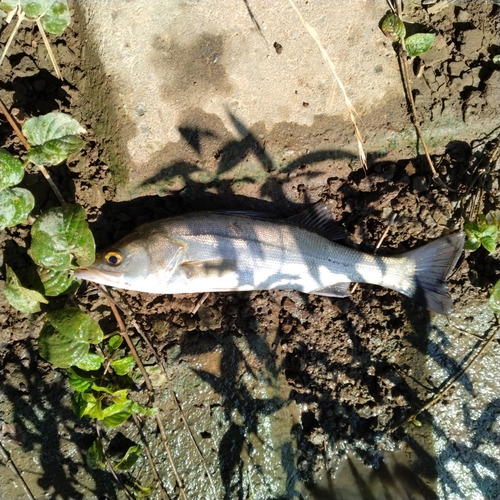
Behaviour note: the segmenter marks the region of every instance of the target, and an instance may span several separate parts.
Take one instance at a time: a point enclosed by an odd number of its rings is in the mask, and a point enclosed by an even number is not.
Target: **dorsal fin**
[[[332,240],[342,239],[345,238],[345,232],[341,226],[334,220],[328,206],[321,202],[318,202],[313,205],[302,212],[287,219],[288,222],[313,231]]]

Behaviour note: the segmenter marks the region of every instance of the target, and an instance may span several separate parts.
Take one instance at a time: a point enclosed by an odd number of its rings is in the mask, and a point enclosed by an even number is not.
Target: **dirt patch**
[[[295,481],[311,485],[304,494],[316,498],[346,489],[346,483],[322,484],[319,477],[336,470],[346,455],[377,469],[387,465],[389,478],[400,471],[407,478],[409,493],[436,499],[436,471],[425,432],[403,427],[389,433],[436,392],[427,370],[429,313],[416,303],[387,290],[365,285],[356,288],[351,299],[335,299],[284,292],[210,294],[196,314],[191,314],[200,296],[156,296],[140,293],[124,293],[122,299],[132,311],[139,327],[150,336],[158,353],[168,361],[175,389],[204,455],[227,498],[238,498],[256,491],[281,491],[285,498],[299,498]],[[398,253],[463,227],[462,200],[495,131],[488,129],[434,151],[440,177],[451,189],[445,189],[433,183],[424,157],[392,144],[387,151],[371,152],[368,176],[359,168],[356,159],[331,147],[345,142],[348,128],[337,129],[330,124],[321,135],[307,137],[307,127],[280,126],[263,138],[265,128],[250,130],[240,142],[226,136],[202,113],[187,112],[179,128],[186,143],[179,143],[178,162],[166,165],[148,185],[166,198],[148,195],[126,202],[114,202],[115,183],[105,158],[106,143],[112,142],[107,116],[94,114],[86,98],[102,76],[81,67],[83,36],[77,24],[54,43],[64,78],[61,82],[54,78],[38,31],[22,27],[2,67],[1,98],[19,121],[54,110],[66,111],[79,119],[89,132],[84,154],[50,170],[65,199],[80,203],[86,209],[98,246],[107,246],[142,223],[195,209],[224,208],[266,211],[283,216],[293,214],[302,204],[322,198],[350,235],[347,243],[372,253],[394,212],[396,217],[379,253]],[[38,356],[36,341],[41,321],[16,312],[0,298],[1,341],[0,354],[2,393],[0,419],[3,443],[22,471],[35,470],[29,486],[40,495],[45,491],[55,497],[122,496],[105,472],[88,470],[83,454],[95,437],[95,428],[71,414],[66,379]],[[492,51],[498,50],[498,7],[484,1],[457,5],[439,1],[443,9],[414,10],[411,19],[434,27],[440,33],[432,50],[414,61],[412,83],[417,105],[432,147],[433,126],[459,114],[464,123],[497,123],[500,72],[491,61]],[[467,254],[448,284],[457,309],[465,309],[485,300],[500,269],[499,261],[482,250]],[[204,488],[204,471],[199,472],[201,487],[191,475],[200,462],[174,445],[184,428],[176,408],[166,394],[163,402],[177,457],[193,497]],[[26,252],[28,225],[2,231],[3,261],[22,273],[31,264]],[[117,326],[95,288],[83,287],[78,294],[80,304],[98,317],[108,333]],[[37,172],[29,171],[24,183],[36,196],[35,216],[58,202]],[[483,211],[498,209],[498,168],[494,165],[483,178]],[[3,145],[14,153],[22,148],[5,121],[0,121]],[[255,169],[244,166],[255,158],[266,180],[255,194]],[[267,451],[258,437],[267,429],[276,441]],[[303,144],[326,144],[322,154],[308,155]],[[401,447],[400,457],[390,466],[387,452]],[[154,365],[152,355],[138,343],[145,364]],[[269,149],[283,151],[281,166],[276,158],[267,157]],[[369,124],[388,120],[387,114],[366,117]],[[21,498],[9,476],[9,498]],[[209,171],[228,173],[225,179],[205,177]],[[287,150],[304,152],[289,162]],[[422,416],[425,430],[433,417],[427,413]],[[155,440],[155,429],[148,427],[148,439]],[[397,116],[407,113],[401,100]],[[2,31],[1,42],[9,36],[9,29]],[[50,307],[64,305],[63,298]],[[266,466],[266,452],[273,459]],[[203,114],[202,128],[196,119]],[[480,480],[475,486],[484,493]]]

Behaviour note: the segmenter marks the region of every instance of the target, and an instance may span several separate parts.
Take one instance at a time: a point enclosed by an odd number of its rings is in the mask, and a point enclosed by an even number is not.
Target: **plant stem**
[[[26,138],[5,105],[0,98],[0,109],[13,129],[15,133],[18,137],[24,146],[26,150],[30,150],[31,148]],[[63,207],[67,205],[59,190],[53,181],[49,173],[46,168],[42,165],[37,165],[40,171],[47,181],[57,197]],[[24,167],[27,165],[28,161],[25,161]]]
[[[14,119],[1,99],[0,100],[0,109],[16,134],[26,150],[30,150],[30,146],[21,130]]]
[[[48,52],[48,54],[54,68],[57,77],[62,80],[62,76],[58,64],[51,47],[48,39],[41,23],[40,19],[37,19],[36,22],[42,36],[43,40]]]
[[[154,399],[154,392],[152,384],[148,375],[129,336],[125,325],[121,317],[115,304],[107,292],[105,287],[101,284],[101,288],[105,293],[106,297],[120,329],[120,333],[125,340],[145,380],[146,386],[152,398]],[[183,484],[176,467],[173,458],[168,442],[167,436],[160,416],[158,411],[155,416],[162,441],[175,476],[182,498],[187,500],[187,498]]]
[[[4,48],[0,57],[0,67],[2,63],[18,30],[21,23],[25,17],[25,15],[23,11],[19,8],[18,11],[18,18],[15,25],[13,30]]]

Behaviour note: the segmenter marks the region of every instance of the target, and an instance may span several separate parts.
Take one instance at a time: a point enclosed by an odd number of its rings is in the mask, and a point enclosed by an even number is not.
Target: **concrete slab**
[[[333,126],[340,130],[348,126],[350,140],[353,136],[344,98],[317,46],[288,2],[242,1],[199,2],[195,1],[141,2],[126,3],[107,0],[82,3],[90,36],[97,41],[97,52],[110,89],[114,92],[121,126],[117,127],[128,157],[128,185],[119,190],[119,196],[126,198],[143,182],[157,175],[168,159],[195,153],[207,160],[200,148],[213,147],[212,160],[218,144],[241,139],[251,130],[257,130],[258,138],[266,140],[270,158],[292,157],[299,152],[274,149],[268,135],[277,124],[292,124],[296,127],[314,128],[308,135],[322,134]],[[366,117],[373,109],[402,96],[397,64],[390,43],[381,35],[377,22],[367,25],[366,20],[381,19],[387,8],[386,2],[352,2],[323,0],[318,2],[298,2],[304,17],[315,29],[334,62],[351,100],[361,116]],[[319,148],[306,138],[303,151]],[[356,155],[354,143],[346,149]],[[197,136],[189,138],[195,128]]]

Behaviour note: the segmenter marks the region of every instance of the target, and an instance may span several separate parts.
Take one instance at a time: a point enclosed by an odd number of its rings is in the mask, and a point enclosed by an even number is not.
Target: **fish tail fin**
[[[406,253],[402,256],[413,264],[414,270],[413,276],[409,276],[400,292],[418,301],[434,312],[445,315],[450,315],[453,306],[451,298],[448,293],[446,281],[456,265],[464,247],[465,236],[463,232],[453,234],[442,237],[419,248]]]

